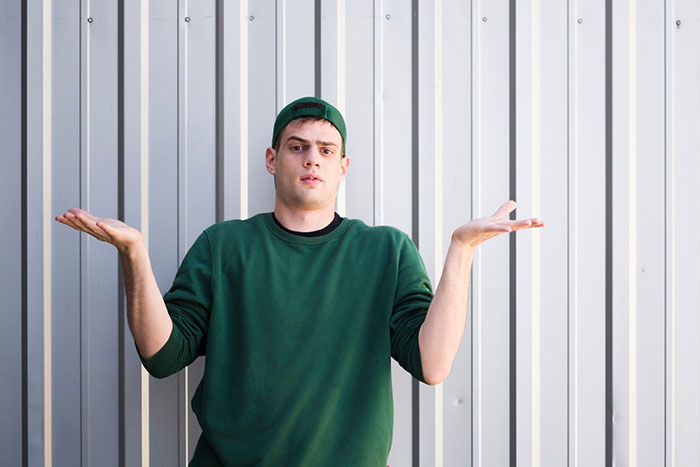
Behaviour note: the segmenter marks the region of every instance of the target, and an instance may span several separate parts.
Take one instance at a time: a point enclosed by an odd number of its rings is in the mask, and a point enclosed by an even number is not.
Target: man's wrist
[[[136,260],[142,256],[148,254],[147,249],[144,242],[142,240],[130,245],[120,248],[118,248],[121,256],[124,259],[132,261]]]

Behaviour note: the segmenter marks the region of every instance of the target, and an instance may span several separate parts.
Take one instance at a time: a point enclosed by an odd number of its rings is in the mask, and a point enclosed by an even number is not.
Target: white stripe
[[[540,381],[541,377],[540,334],[540,264],[539,237],[536,232],[532,232],[530,239],[532,247],[531,255],[531,273],[532,277],[531,304],[532,321],[531,326],[531,372],[531,421],[532,425],[531,438],[531,458],[532,466],[540,466],[541,424],[541,392]],[[532,215],[539,217],[540,204],[539,187],[540,129],[540,43],[539,4],[538,0],[532,0],[531,19],[532,36],[531,53],[531,176],[531,193]]]
[[[43,276],[43,346],[44,420],[44,463],[45,467],[51,467],[52,463],[52,364],[51,349],[52,345],[51,332],[52,327],[51,314],[52,283],[51,279],[52,269],[51,257],[52,207],[52,79],[52,0],[44,0],[42,12],[43,33],[42,38],[42,167],[42,181],[43,189],[42,196]]]
[[[248,167],[249,159],[248,134],[248,74],[249,70],[248,59],[248,0],[241,0],[240,5],[240,62],[239,66],[240,92],[240,159],[240,176],[239,180],[240,194],[240,219],[247,219],[249,215],[248,209],[249,205]]]
[[[345,115],[345,103],[346,91],[345,68],[346,55],[345,46],[345,0],[337,0],[336,11],[337,47],[336,54],[337,60],[336,64],[337,68],[336,79],[336,105],[341,114]],[[342,183],[339,188],[337,199],[337,210],[340,216],[346,217],[346,184]]]
[[[443,43],[442,39],[443,29],[443,9],[442,0],[436,0],[434,11],[434,101],[434,157],[435,163],[434,167],[435,223],[435,243],[434,258],[435,284],[439,283],[442,268],[443,246],[443,191],[442,184],[443,162],[443,65],[442,61],[443,55]],[[444,413],[443,409],[444,401],[443,385],[439,384],[435,391],[435,467],[442,467],[444,456]]]
[[[629,0],[628,23],[629,30],[628,61],[629,84],[628,88],[629,108],[629,135],[629,183],[628,202],[629,222],[628,226],[629,282],[629,323],[629,340],[628,344],[629,366],[628,396],[629,400],[629,437],[628,441],[629,457],[629,465],[633,467],[637,465],[637,395],[636,391],[637,373],[637,310],[636,291],[637,279],[636,275],[637,261],[636,255],[637,243],[636,195],[637,191],[636,182],[637,132],[636,85],[636,44],[637,40],[636,33],[636,0]]]
[[[143,240],[147,251],[149,247],[149,13],[149,0],[142,0],[140,15],[140,134],[140,170],[141,174],[140,187],[140,209],[141,217],[140,222]],[[141,417],[141,467],[148,467],[150,462],[150,422],[149,375],[141,364],[140,369]]]

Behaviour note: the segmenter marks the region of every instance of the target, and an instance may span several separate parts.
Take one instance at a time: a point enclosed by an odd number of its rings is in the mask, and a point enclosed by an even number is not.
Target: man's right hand
[[[102,241],[112,244],[119,250],[123,268],[125,293],[127,298],[127,319],[141,356],[146,360],[150,359],[167,341],[171,333],[173,325],[155,279],[141,232],[116,219],[98,218],[80,209],[72,208],[62,215],[56,216],[56,220],[77,230],[85,232]]]
[[[136,247],[143,243],[143,238],[141,232],[116,219],[106,218],[98,218],[81,209],[71,208],[63,214],[56,217],[55,220],[71,227],[78,231],[82,231],[91,235],[99,240],[112,244],[122,253],[128,253]]]

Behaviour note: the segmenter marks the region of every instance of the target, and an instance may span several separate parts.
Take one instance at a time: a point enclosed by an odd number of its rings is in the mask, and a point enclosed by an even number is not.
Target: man
[[[516,203],[508,201],[493,216],[468,222],[453,233],[440,283],[434,296],[418,252],[406,234],[390,227],[369,227],[360,221],[340,218],[334,211],[337,190],[348,171],[349,159],[345,154],[346,129],[342,115],[326,101],[305,97],[286,106],[276,118],[271,146],[265,152],[266,169],[274,176],[276,195],[274,212],[212,225],[199,236],[186,255],[167,294],[161,298],[140,232],[115,219],[98,219],[76,208],[55,219],[118,247],[125,276],[128,321],[145,368],[156,377],[165,377],[180,370],[200,355],[207,355],[204,376],[191,402],[203,431],[190,465],[386,466],[393,424],[390,355],[418,379],[428,384],[439,384],[448,374],[465,329],[470,266],[477,245],[504,232],[545,225],[537,219],[507,220]]]

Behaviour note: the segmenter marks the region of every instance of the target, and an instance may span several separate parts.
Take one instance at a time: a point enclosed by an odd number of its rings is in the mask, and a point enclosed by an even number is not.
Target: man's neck
[[[277,220],[286,228],[292,231],[299,232],[311,232],[320,230],[326,227],[333,221],[335,213],[333,207],[317,210],[292,210],[284,206],[280,203],[276,203],[274,214]]]

